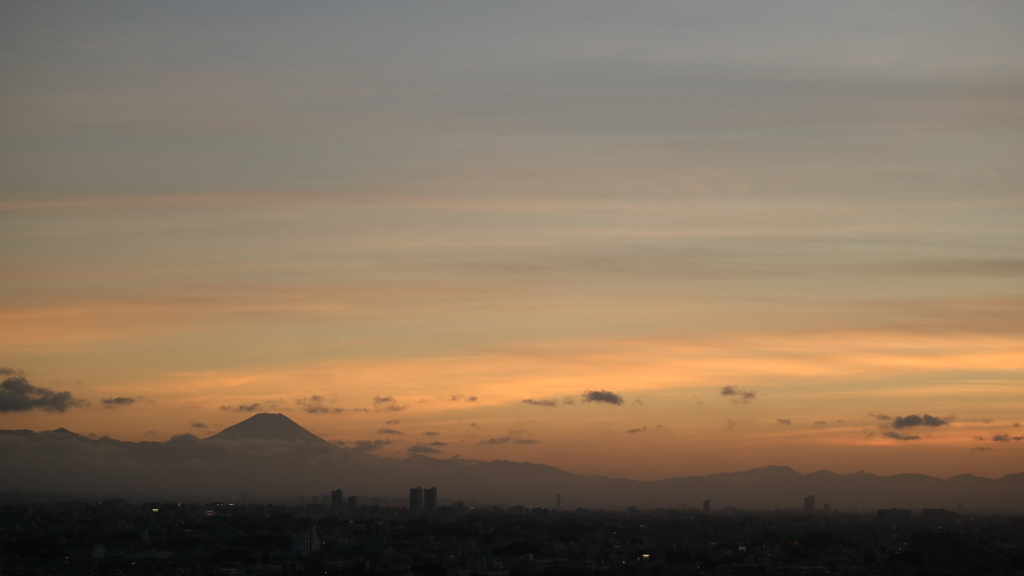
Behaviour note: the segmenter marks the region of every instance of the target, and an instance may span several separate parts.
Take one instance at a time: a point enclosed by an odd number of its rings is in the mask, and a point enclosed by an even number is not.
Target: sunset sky
[[[187,432],[203,438],[258,412],[281,412],[325,439],[384,456],[528,460],[579,473],[650,479],[788,465],[800,471],[1001,475],[1024,471],[1024,7],[1022,1],[526,1],[363,1],[327,2],[3,2],[0,12],[0,426],[159,441]]]

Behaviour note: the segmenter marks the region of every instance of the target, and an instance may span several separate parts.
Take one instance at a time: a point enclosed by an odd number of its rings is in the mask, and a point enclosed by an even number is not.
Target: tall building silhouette
[[[415,488],[411,488],[409,492],[409,510],[413,512],[422,512],[424,504],[424,491],[422,487],[417,487]]]
[[[336,511],[344,509],[344,497],[342,489],[336,489],[331,492],[331,499],[330,503],[332,510]]]
[[[423,490],[423,510],[431,515],[437,511],[437,491],[436,486]]]

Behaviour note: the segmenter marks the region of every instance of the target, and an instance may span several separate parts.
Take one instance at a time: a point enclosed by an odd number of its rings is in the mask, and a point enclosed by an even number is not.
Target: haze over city
[[[282,413],[328,442],[380,456],[536,462],[574,473],[651,480],[781,465],[808,472],[1002,476],[1024,471],[1024,142],[1024,35],[1024,4],[1013,2],[560,2],[181,2],[158,4],[6,2],[0,11],[0,326],[0,429],[71,432],[134,442],[207,437],[258,413]]]

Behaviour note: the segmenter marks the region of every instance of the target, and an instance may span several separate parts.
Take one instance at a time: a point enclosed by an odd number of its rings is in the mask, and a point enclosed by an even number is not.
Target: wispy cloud
[[[335,414],[342,413],[345,409],[338,407],[332,407],[327,405],[324,396],[320,395],[315,395],[308,397],[299,399],[294,402],[305,412],[312,414]]]
[[[777,418],[776,421],[778,424],[787,425],[787,426],[792,424],[790,423],[792,423],[790,419],[787,419]]]
[[[136,402],[137,398],[127,397],[115,397],[113,398],[107,398],[101,399],[101,403],[104,408],[115,408],[125,406],[130,406]]]
[[[220,410],[225,411],[232,412],[236,412],[249,413],[258,411],[262,409],[262,403],[253,403],[251,404],[244,404],[236,406],[228,406],[224,405],[220,406]]]
[[[729,385],[721,388],[720,393],[723,396],[732,398],[735,402],[744,403],[757,398],[757,393],[753,391],[740,389],[734,386]]]
[[[408,453],[413,454],[437,454],[442,452],[436,448],[427,445],[415,444],[417,445],[410,446],[407,450]]]
[[[374,396],[372,400],[375,411],[379,412],[383,411],[390,412],[395,412],[405,410],[406,406],[399,405],[393,397],[389,396]]]
[[[475,402],[478,400],[477,396],[468,396],[461,394],[454,394],[450,396],[450,400],[454,402],[462,401],[469,403]]]
[[[885,431],[882,435],[889,438],[902,441],[908,441],[917,440],[921,438],[917,435],[903,434],[892,431]]]
[[[554,407],[558,405],[558,401],[546,399],[542,400],[537,400],[530,398],[522,400],[522,404],[523,403],[536,406],[549,407]]]
[[[340,446],[349,447],[360,452],[373,452],[385,446],[392,444],[394,440],[386,439],[377,439],[375,440],[361,440],[350,442],[341,441],[337,442]]]
[[[508,436],[504,436],[502,437],[496,437],[482,440],[477,444],[482,445],[497,445],[508,444],[527,445],[540,443],[540,440],[530,439],[519,439]]]
[[[382,428],[377,431],[378,434],[399,435],[403,435],[404,433],[398,430],[385,428]]]

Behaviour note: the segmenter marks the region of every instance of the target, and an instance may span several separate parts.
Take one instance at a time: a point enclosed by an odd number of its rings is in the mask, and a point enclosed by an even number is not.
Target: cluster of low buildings
[[[345,497],[341,489],[301,504],[139,502],[120,500],[0,504],[0,576],[54,575],[125,576],[271,575],[366,576],[660,576],[702,574],[1024,574],[1024,518],[1011,516],[970,517],[943,510],[881,510],[870,514],[796,510],[765,512],[729,510],[630,509],[626,511],[574,510],[467,505],[453,501],[439,507],[436,488],[412,488],[407,503]]]

